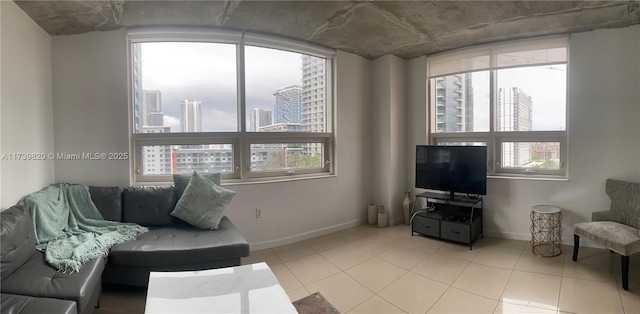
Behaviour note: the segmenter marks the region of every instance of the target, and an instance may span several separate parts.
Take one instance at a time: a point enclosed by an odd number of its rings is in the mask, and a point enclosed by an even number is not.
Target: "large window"
[[[163,32],[136,31],[129,33],[130,65],[132,164],[132,179],[134,183],[169,182],[172,174],[197,172],[220,172],[224,180],[243,181],[315,176],[333,173],[332,65],[333,51],[281,39],[230,32],[221,33],[173,31]]]
[[[428,58],[429,95],[430,115],[429,142],[438,145],[488,145],[488,175],[548,178],[566,178],[567,174],[567,66],[568,42],[565,36],[531,40],[519,41],[469,48]]]

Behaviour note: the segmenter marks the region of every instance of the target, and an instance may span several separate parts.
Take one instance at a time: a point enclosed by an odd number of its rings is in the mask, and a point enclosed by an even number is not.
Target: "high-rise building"
[[[275,124],[272,124],[261,127],[257,130],[260,132],[302,132],[306,129],[305,128],[302,124],[296,123],[279,123]]]
[[[132,78],[134,94],[133,103],[134,101],[134,110],[133,125],[134,133],[138,133],[142,132],[142,115],[143,117],[142,108],[142,72],[141,49],[141,44],[133,44],[133,69]]]
[[[150,112],[147,116],[146,126],[163,126],[164,124],[163,119],[164,121],[164,114],[161,112]]]
[[[182,132],[202,132],[202,125],[201,106],[201,102],[196,100],[192,101],[189,101],[185,99],[185,100],[181,102],[181,128]]]
[[[326,112],[325,71],[326,63],[325,59],[307,55],[303,55],[302,58],[302,100],[302,123],[305,127],[307,132],[326,132]]]
[[[253,108],[250,113],[250,131],[254,132],[258,131],[261,127],[273,124],[272,119],[272,111],[264,109],[257,108]]]
[[[142,90],[142,111],[141,109],[142,117],[142,125],[147,126],[163,126],[163,117],[161,103],[161,92],[158,90]]]
[[[325,59],[302,54],[302,100],[302,123],[307,132],[327,132],[326,92],[325,85],[326,80],[325,75],[326,63]],[[322,144],[310,143],[305,146],[305,155],[322,154]]]
[[[171,174],[171,148],[167,144],[162,146],[145,146],[142,148],[143,160],[143,175],[162,175]],[[142,133],[170,133],[170,127],[158,126],[142,126]]]
[[[437,132],[469,132],[474,131],[473,116],[473,98],[472,75],[467,73],[458,74],[435,78],[436,108],[436,128]]]
[[[498,88],[498,105],[497,128],[500,131],[532,131],[532,98],[518,87]],[[532,151],[532,147],[531,143],[522,143],[504,142],[502,150],[503,155],[502,158],[503,167],[517,167],[522,166],[531,161]]]
[[[276,90],[273,95],[276,97],[274,105],[274,119],[273,123],[301,123],[301,95],[302,87],[298,85],[293,85]]]
[[[216,145],[209,147],[203,145],[183,146],[178,149],[174,149],[172,153],[172,157],[175,161],[175,168],[172,173],[191,173],[195,171],[202,173],[217,173],[215,172],[226,173],[233,172],[233,148],[229,145]]]

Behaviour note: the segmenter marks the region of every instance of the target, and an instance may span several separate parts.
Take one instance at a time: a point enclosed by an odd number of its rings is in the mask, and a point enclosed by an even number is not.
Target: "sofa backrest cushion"
[[[25,263],[35,252],[36,239],[32,220],[27,209],[21,206],[14,206],[6,210],[0,212],[0,278],[3,280],[9,276]]]
[[[618,180],[608,179],[606,183],[606,194],[611,198],[610,217],[611,221],[618,222],[632,227],[639,228],[640,221],[640,183],[627,182]]]
[[[176,192],[174,186],[136,186],[125,188],[122,195],[123,207],[123,221],[136,223],[145,226],[167,226],[181,224],[180,220],[170,215],[174,208],[177,202]]]
[[[98,187],[90,186],[89,191],[93,202],[102,215],[104,219],[108,220],[122,222],[122,188],[118,187]]]

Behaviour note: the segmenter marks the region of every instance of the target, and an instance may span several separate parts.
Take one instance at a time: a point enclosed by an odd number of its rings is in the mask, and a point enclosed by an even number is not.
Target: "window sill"
[[[506,175],[502,174],[500,175],[488,175],[487,178],[490,179],[508,179],[521,180],[544,181],[551,181],[568,182],[569,178],[568,177],[560,176],[544,176],[522,175]]]
[[[320,174],[318,175],[292,176],[276,177],[260,178],[250,179],[243,181],[233,179],[224,181],[222,183],[223,186],[249,185],[287,182],[305,180],[319,179],[334,178],[338,176],[334,174]]]
[[[235,179],[229,179],[221,181],[221,186],[237,186],[246,185],[261,184],[276,183],[296,181],[304,180],[321,179],[334,178],[338,176],[334,174],[322,174],[320,175],[315,175],[278,177],[260,178],[246,180],[242,181]],[[173,185],[173,181],[166,182],[138,182],[130,184],[133,186],[140,186],[163,185]]]

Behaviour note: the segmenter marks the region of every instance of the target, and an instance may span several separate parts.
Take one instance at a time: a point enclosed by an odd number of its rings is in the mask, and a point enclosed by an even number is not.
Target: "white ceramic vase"
[[[380,209],[378,212],[378,220],[377,218],[378,226],[381,227],[386,227],[387,225],[387,213],[383,206],[382,205]]]
[[[368,207],[368,224],[372,224],[370,225],[376,224],[377,216],[377,206],[374,204],[369,204]]]

